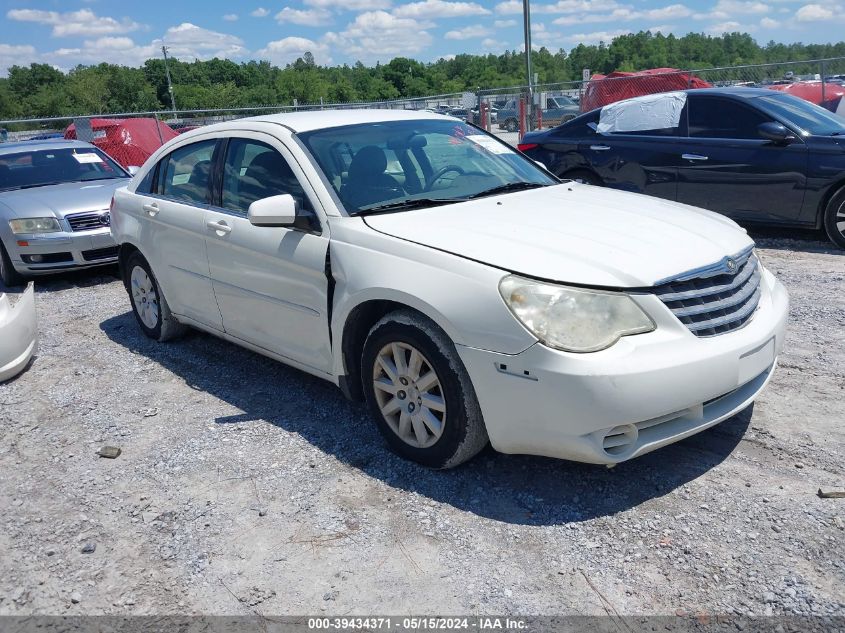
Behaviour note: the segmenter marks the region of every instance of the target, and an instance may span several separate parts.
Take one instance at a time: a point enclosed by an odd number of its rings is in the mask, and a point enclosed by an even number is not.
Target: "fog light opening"
[[[611,429],[604,435],[603,442],[603,448],[606,453],[610,455],[617,456],[626,452],[638,439],[638,429],[634,424],[616,426]]]
[[[29,259],[30,259],[31,263],[42,263],[44,258],[40,255],[30,255]]]

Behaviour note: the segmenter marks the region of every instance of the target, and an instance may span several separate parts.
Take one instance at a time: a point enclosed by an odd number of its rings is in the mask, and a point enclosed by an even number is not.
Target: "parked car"
[[[365,399],[387,444],[400,455],[433,467],[453,467],[475,455],[489,440],[497,450],[612,464],[643,454],[716,424],[748,406],[771,377],[783,341],[788,299],[784,287],[760,264],[746,231],[717,214],[633,194],[562,182],[503,142],[467,124],[440,115],[392,110],[352,110],[289,113],[230,121],[184,134],[156,152],[128,186],[114,192],[112,232],[120,245],[121,271],[138,324],[148,337],[166,342],[191,325],[337,384],[349,398]]]
[[[580,113],[580,108],[577,102],[568,96],[546,96],[542,114],[542,126],[554,126],[577,117]],[[512,98],[498,112],[497,120],[499,128],[513,133],[519,130],[519,119],[518,100]]]
[[[0,290],[0,383],[11,379],[23,371],[30,362],[37,350],[38,336],[33,283],[31,282],[13,304],[8,294]]]
[[[115,263],[117,255],[117,247],[109,231],[109,205],[114,190],[128,183],[129,173],[102,151],[90,144],[78,141],[50,140],[4,144],[0,149],[0,278],[7,287],[20,284],[28,277],[64,270]]]
[[[741,88],[723,89],[713,88],[651,95],[617,103],[581,116],[555,129],[527,134],[519,147],[526,155],[545,164],[553,173],[561,177],[659,197],[723,213],[740,222],[824,228],[832,241],[845,248],[845,119],[800,98],[766,89]],[[610,119],[618,121],[628,113],[633,126],[611,125]],[[677,118],[666,122],[662,116],[671,111]]]

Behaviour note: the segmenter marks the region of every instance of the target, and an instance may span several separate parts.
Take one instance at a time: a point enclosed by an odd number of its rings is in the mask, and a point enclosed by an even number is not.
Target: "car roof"
[[[45,139],[43,140],[37,140],[21,141],[5,143],[0,144],[0,155],[20,152],[25,151],[48,150],[64,149],[74,147],[79,148],[94,149],[93,145],[89,143],[77,140],[55,139]]]
[[[778,92],[769,89],[737,86],[739,87],[705,88],[692,89],[684,91],[688,94],[705,94],[717,96],[728,96],[746,99],[750,99],[767,95],[778,94]]]
[[[285,126],[296,132],[303,132],[327,128],[366,123],[410,120],[421,120],[428,119],[442,121],[444,115],[420,110],[368,109],[328,110],[307,111],[275,114],[252,117],[247,120],[280,124]]]

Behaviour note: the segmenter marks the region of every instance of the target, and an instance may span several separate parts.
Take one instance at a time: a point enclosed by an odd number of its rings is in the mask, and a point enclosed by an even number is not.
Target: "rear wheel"
[[[595,173],[585,170],[577,170],[566,173],[561,178],[573,180],[580,183],[596,186],[603,186],[603,182]]]
[[[518,123],[516,119],[511,118],[506,120],[505,125],[506,131],[511,132],[518,132]]]
[[[23,276],[15,270],[12,264],[8,253],[2,243],[0,243],[0,278],[5,286],[9,287],[22,285],[25,281]]]
[[[836,192],[827,205],[824,216],[824,225],[827,233],[831,241],[841,248],[845,248],[845,187]]]
[[[143,332],[149,337],[161,342],[174,339],[182,335],[187,328],[174,318],[148,263],[138,251],[129,256],[124,271],[125,278],[124,282],[128,291],[134,314]]]
[[[452,343],[442,330],[426,318],[410,311],[396,311],[382,318],[371,330],[365,343],[362,358],[362,379],[367,402],[379,430],[391,449],[400,456],[433,468],[452,468],[473,457],[485,446],[488,440],[481,412],[469,377]]]

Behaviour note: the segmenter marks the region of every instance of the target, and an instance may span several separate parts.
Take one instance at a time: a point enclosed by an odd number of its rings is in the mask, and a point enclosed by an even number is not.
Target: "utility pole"
[[[529,122],[531,120],[533,101],[533,77],[531,61],[531,54],[532,50],[531,37],[530,0],[523,0],[524,30],[526,73],[528,96],[527,110]]]
[[[169,69],[167,53],[167,47],[162,45],[161,49],[164,57],[166,76],[168,86],[168,90],[170,97],[171,104],[174,120],[177,117],[175,99]]]

